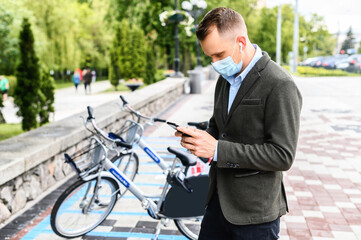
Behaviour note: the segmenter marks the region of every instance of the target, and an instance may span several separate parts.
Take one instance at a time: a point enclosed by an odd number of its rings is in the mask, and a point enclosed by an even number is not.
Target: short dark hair
[[[216,26],[219,33],[224,33],[228,31],[232,31],[237,25],[245,26],[245,24],[243,18],[240,14],[233,10],[229,8],[223,7],[218,7],[208,12],[200,23],[197,28],[196,33],[197,38],[201,41],[205,39],[210,32],[210,28],[214,26]]]

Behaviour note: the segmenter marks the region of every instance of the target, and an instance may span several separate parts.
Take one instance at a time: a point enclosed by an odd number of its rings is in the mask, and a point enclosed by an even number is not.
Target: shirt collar
[[[255,44],[253,44],[253,48],[254,47],[256,51],[255,54],[250,62],[246,68],[236,77],[234,76],[236,75],[229,77],[224,77],[231,85],[240,80],[242,82],[245,78],[249,72],[254,66],[257,62],[262,56],[262,52],[259,46]]]

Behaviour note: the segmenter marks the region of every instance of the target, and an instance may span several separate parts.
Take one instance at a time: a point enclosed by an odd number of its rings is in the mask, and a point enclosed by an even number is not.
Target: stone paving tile
[[[281,239],[312,239],[316,240],[337,239],[361,239],[361,215],[360,206],[361,190],[360,186],[361,174],[361,161],[357,161],[361,156],[361,134],[358,130],[361,126],[359,121],[360,117],[346,115],[350,112],[337,112],[338,116],[334,116],[335,112],[329,111],[314,115],[303,115],[301,126],[298,150],[294,164],[290,171],[284,174],[284,180],[289,203],[290,213],[281,219]]]

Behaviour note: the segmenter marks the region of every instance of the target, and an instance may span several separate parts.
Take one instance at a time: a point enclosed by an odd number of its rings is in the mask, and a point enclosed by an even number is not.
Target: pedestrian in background
[[[84,72],[86,73],[83,76],[83,81],[85,90],[85,94],[87,94],[87,88],[89,93],[91,92],[91,80],[92,76],[91,74],[91,70],[89,68],[83,71]]]
[[[78,86],[81,81],[79,72],[75,71],[73,75],[72,80],[74,84],[76,92],[77,92]]]
[[[205,54],[211,57],[213,67],[220,75],[215,89],[214,108],[209,124],[209,128],[205,131],[189,128],[178,127],[177,130],[191,136],[186,136],[178,132],[174,134],[182,139],[180,144],[198,157],[212,158],[209,175],[210,183],[206,204],[206,212],[202,221],[199,240],[221,240],[225,239],[240,240],[273,240],[279,238],[280,224],[280,217],[286,214],[288,208],[282,172],[287,170],[292,166],[295,156],[299,130],[302,97],[290,74],[284,69],[271,60],[266,52],[262,52],[259,46],[251,43],[248,37],[246,24],[240,14],[231,9],[222,7],[211,10],[197,27],[196,33]]]
[[[6,101],[8,96],[8,92],[9,88],[10,88],[8,79],[6,78],[2,75],[0,77],[0,88],[2,95],[3,100]]]
[[[92,77],[92,82],[94,83],[96,80],[96,71],[94,70],[91,71]]]

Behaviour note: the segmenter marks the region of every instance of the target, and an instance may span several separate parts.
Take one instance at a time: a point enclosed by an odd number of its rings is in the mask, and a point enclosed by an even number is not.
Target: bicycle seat
[[[192,166],[196,165],[197,159],[198,158],[193,155],[188,153],[181,150],[176,149],[172,147],[168,147],[167,150],[171,153],[175,154],[177,158],[179,158],[184,166]]]

